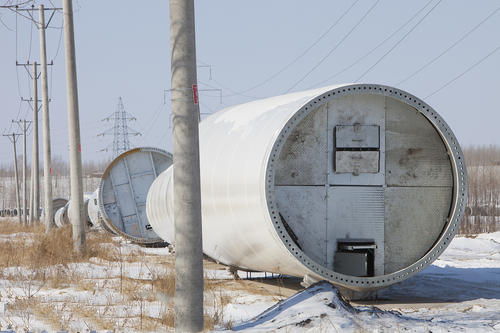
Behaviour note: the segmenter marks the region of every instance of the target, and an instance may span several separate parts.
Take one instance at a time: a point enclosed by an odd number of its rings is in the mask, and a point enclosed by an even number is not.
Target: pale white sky
[[[434,95],[426,97],[482,59],[500,46],[500,11],[496,12],[500,3],[493,0],[474,1],[448,0],[399,1],[395,0],[322,1],[275,0],[271,1],[197,0],[196,7],[198,73],[202,114],[213,112],[226,106],[286,92],[332,84],[357,81],[394,85],[427,100],[449,123],[462,145],[479,144],[500,144],[498,129],[500,117],[496,98],[500,90],[500,50],[492,54],[478,65]],[[130,126],[144,134],[140,137],[132,138],[133,144],[160,147],[171,151],[170,103],[164,104],[164,90],[170,88],[169,25],[168,1],[151,1],[147,2],[108,0],[104,1],[74,0],[77,64],[83,158],[98,160],[110,155],[98,151],[112,143],[112,136],[103,138],[96,135],[113,125],[99,121],[114,111],[118,97],[122,96],[126,110],[139,120]],[[18,16],[17,27],[14,13],[0,8],[0,64],[1,132],[11,130],[10,119],[18,117],[32,118],[27,104],[19,104],[20,97],[31,97],[31,84],[23,68],[15,67],[16,55],[19,62],[39,61],[39,35],[26,19]],[[53,58],[51,118],[53,154],[67,159],[67,126],[64,51],[61,46],[57,52],[60,35],[61,15],[57,12],[47,33],[49,62]],[[399,83],[443,52],[492,13],[490,17],[448,52],[407,81]],[[0,141],[0,162],[11,162],[11,145],[5,138]],[[373,52],[367,54],[416,14],[415,18]],[[202,89],[222,88],[222,104],[217,92]],[[61,6],[61,1],[53,0],[55,6]],[[35,1],[49,6],[50,1]],[[338,24],[328,30],[346,12]],[[233,94],[254,88],[241,94]]]

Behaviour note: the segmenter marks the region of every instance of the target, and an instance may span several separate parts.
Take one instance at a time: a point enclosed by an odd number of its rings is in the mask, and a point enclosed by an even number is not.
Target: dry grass
[[[57,314],[53,307],[53,306],[46,304],[40,304],[34,308],[35,312],[39,317],[44,318],[44,322],[50,325],[50,328],[54,330],[55,331],[61,328],[61,319],[60,315]]]
[[[159,274],[153,275],[152,280],[152,284],[154,288],[154,291],[159,292],[161,292],[167,295],[172,298],[174,296],[175,292],[175,275],[173,270],[169,270],[163,274]]]
[[[170,308],[165,310],[160,321],[162,325],[163,325],[169,328],[174,328],[175,326],[175,321],[173,308]],[[205,332],[213,330],[216,326],[220,325],[213,316],[210,315],[206,313],[204,315],[204,326],[203,331]],[[223,325],[225,328],[230,329],[232,328],[232,323],[226,323],[226,325]]]
[[[12,222],[2,222],[0,225],[0,234],[9,235],[16,233],[23,233],[22,236],[16,238],[2,244],[2,250],[0,253],[0,267],[20,266],[31,268],[39,268],[57,265],[66,265],[73,262],[87,261],[90,257],[96,257],[108,260],[110,259],[108,250],[102,245],[108,243],[113,243],[112,237],[106,234],[91,232],[87,233],[87,255],[83,257],[77,255],[73,250],[72,235],[72,230],[70,225],[60,228],[53,229],[50,233],[46,233],[43,225],[39,224],[32,226],[25,226]]]
[[[166,308],[162,315],[161,322],[164,325],[171,328],[175,327],[175,322],[174,313],[172,308]]]
[[[38,225],[27,226],[21,225],[16,219],[8,218],[10,219],[6,219],[0,223],[0,234],[5,235],[10,235],[16,233],[24,232],[29,233],[38,232],[38,229],[41,229],[41,226],[37,224]]]
[[[73,306],[73,312],[81,318],[85,318],[85,324],[89,330],[89,331],[97,329],[100,330],[102,329],[105,330],[113,329],[114,323],[110,320],[108,320],[104,317],[98,314],[93,308],[84,306]]]
[[[99,289],[114,289],[122,295],[122,299],[111,298],[106,307],[128,304],[133,308],[140,309],[140,316],[135,315],[127,318],[120,325],[154,331],[162,331],[174,328],[173,302],[175,291],[175,275],[173,259],[160,256],[148,255],[139,250],[132,250],[125,248],[108,233],[87,232],[87,255],[77,256],[73,250],[71,225],[55,229],[46,234],[43,224],[26,227],[14,222],[1,222],[0,227],[0,235],[4,235],[0,256],[0,277],[14,282],[23,289],[23,296],[12,303],[12,310],[23,311],[44,319],[54,329],[59,328],[62,323],[57,311],[51,304],[41,303],[37,293],[42,289],[61,289],[70,287],[96,294]],[[204,331],[212,330],[216,327],[232,328],[232,322],[226,318],[224,308],[233,301],[231,295],[250,287],[236,281],[205,279],[206,311],[204,317]],[[69,302],[65,306],[94,329],[114,329],[106,311],[102,313],[83,304]],[[99,281],[79,274],[72,263],[86,263],[92,258],[97,258],[100,265],[114,269],[114,275]],[[166,307],[161,318],[148,317],[142,307],[160,300]],[[128,264],[137,265],[138,262],[149,274],[149,278],[130,278],[125,273]],[[116,276],[116,267],[119,267],[119,277]]]

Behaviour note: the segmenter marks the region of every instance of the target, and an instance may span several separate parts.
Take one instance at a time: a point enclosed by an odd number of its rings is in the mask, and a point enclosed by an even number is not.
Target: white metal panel
[[[326,242],[327,244],[326,233],[327,228],[326,223],[326,186],[276,186],[276,198],[278,202],[278,207],[283,218],[294,234],[297,242],[304,252],[312,259],[323,265],[327,263],[326,259],[327,253]]]
[[[276,164],[276,172],[275,183],[278,185],[323,185],[326,183],[327,165],[327,152],[326,109],[321,107],[307,115],[303,121],[293,129],[281,152]]]
[[[385,222],[384,203],[384,189],[380,187],[344,186],[330,186],[328,189],[328,219],[327,236],[328,242],[327,249],[328,267],[333,268],[333,264],[334,255],[337,249],[337,240],[342,239],[366,239],[373,240],[376,244],[374,265],[375,275],[384,275],[384,226]]]
[[[145,173],[149,173],[153,174],[153,169],[151,163],[150,152],[140,151],[135,153],[127,155],[123,160],[127,161],[128,172],[130,177],[137,176],[141,175]]]
[[[102,189],[99,194],[100,195],[99,199],[102,203],[102,205],[104,205],[116,202],[115,194],[110,180],[103,182],[101,179],[102,185]]]
[[[364,173],[371,173],[375,174],[379,172],[379,165],[380,153],[377,151],[336,151],[335,156],[335,173],[350,173],[354,176],[358,176]]]
[[[99,215],[97,199],[98,196],[97,192],[99,191],[97,190],[90,195],[87,209],[87,213],[89,217],[90,220],[94,226],[96,226],[100,224],[99,219]]]
[[[135,175],[131,175],[132,187],[134,190],[134,200],[138,206],[144,206],[146,202],[146,198],[151,184],[152,184],[156,177],[151,173],[146,173],[148,174],[143,174],[139,176]]]
[[[110,202],[109,206],[117,207],[116,215],[119,219],[119,217],[124,217],[134,215],[136,211],[136,207],[134,199],[130,190],[130,185],[127,181],[127,183],[116,185],[114,185],[114,189],[116,197],[118,198],[117,202],[111,203]],[[109,205],[105,205],[106,211],[108,206]]]
[[[388,186],[453,186],[451,161],[442,139],[430,122],[416,109],[393,99],[387,99],[386,140],[386,181]]]
[[[451,187],[387,187],[385,191],[385,212],[386,216],[385,239],[385,274],[393,273],[408,266],[422,258],[432,247],[438,238],[446,224],[451,205],[453,191]]]
[[[175,240],[175,231],[173,205],[174,201],[173,188],[173,165],[159,175],[152,184],[148,192],[146,207],[147,218],[155,232],[165,241],[171,244],[173,244]]]

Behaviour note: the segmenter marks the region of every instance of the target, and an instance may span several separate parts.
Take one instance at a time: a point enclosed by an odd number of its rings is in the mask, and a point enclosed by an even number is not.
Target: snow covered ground
[[[441,257],[432,265],[419,274],[401,283],[382,290],[378,292],[378,300],[352,306],[343,302],[334,287],[326,283],[317,284],[269,308],[254,318],[237,324],[233,327],[233,331],[254,332],[392,332],[406,331],[427,332],[483,332],[500,331],[500,232],[480,235],[475,238],[456,237]]]
[[[414,332],[489,332],[500,331],[500,232],[480,235],[474,238],[456,237],[441,257],[432,265],[416,276],[378,292],[378,300],[369,302],[345,303],[333,286],[327,283],[319,283],[305,290],[301,289],[296,279],[263,278],[265,273],[252,273],[252,279],[246,279],[246,273],[238,272],[242,280],[235,280],[221,265],[205,262],[205,275],[209,283],[205,293],[205,306],[207,317],[215,323],[216,332],[227,330],[246,332]],[[2,270],[0,281],[0,332],[10,325],[18,333],[28,329],[34,332],[57,332],[63,327],[70,332],[110,331],[123,332],[136,332],[140,331],[153,332],[173,331],[168,326],[168,317],[171,313],[171,297],[159,289],[158,280],[164,279],[172,269],[172,256],[167,249],[150,249],[119,241],[119,248],[112,258],[92,258],[87,262],[50,268],[60,271],[67,280],[42,283],[37,276],[25,268],[11,267]],[[14,237],[30,238],[25,233],[0,237],[0,244]]]

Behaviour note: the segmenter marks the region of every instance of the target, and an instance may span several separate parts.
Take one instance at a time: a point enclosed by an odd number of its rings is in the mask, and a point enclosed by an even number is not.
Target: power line
[[[6,5],[0,6],[0,8],[5,8],[9,9],[11,8],[15,8],[19,6],[22,6],[29,3],[34,2],[34,0],[28,0],[26,1],[10,5]]]
[[[302,77],[296,82],[287,90],[284,92],[286,93],[290,91],[294,88],[300,83],[311,73],[317,68],[336,50],[351,34],[364,20],[369,14],[376,6],[379,2],[381,0],[377,0],[366,12],[361,18],[337,44],[318,62]]]
[[[465,39],[473,32],[476,30],[500,10],[500,7],[499,7],[491,13],[471,29],[464,34],[447,48],[438,55],[426,63],[411,74],[402,80],[395,85],[398,86],[412,78],[433,63],[439,59],[448,52],[460,43]]]
[[[449,81],[430,94],[423,98],[426,99],[434,95],[442,90],[463,76],[480,64],[499,50],[500,50],[500,45],[493,50],[485,56],[479,60],[469,67],[464,71]]]
[[[383,45],[409,24],[412,21],[434,0],[430,0],[422,7],[409,18],[406,22],[401,25],[393,32],[387,37],[369,51],[349,65],[331,76],[320,82],[315,84],[308,87],[308,89],[318,86],[342,74],[356,65],[366,58]]]
[[[157,107],[153,114],[152,119],[151,117],[152,120],[149,125],[148,129],[145,132],[143,127],[142,129],[145,134],[143,138],[143,140],[145,140],[147,136],[148,137],[151,132],[152,128],[157,124],[157,121],[159,117],[164,109],[165,102],[164,104],[163,100]]]
[[[408,35],[415,30],[426,17],[440,4],[442,0],[439,0],[418,22],[399,40],[385,53],[371,66],[356,79],[355,82],[358,82],[368,73],[375,67],[389,54],[404,40],[405,40]]]
[[[57,48],[56,53],[54,57],[51,59],[56,59],[59,53],[60,48],[61,44],[61,42],[63,34],[63,30],[61,28],[59,39]]]
[[[282,73],[289,68],[304,56],[316,45],[345,17],[351,10],[360,0],[356,0],[348,7],[346,11],[344,11],[340,17],[332,24],[311,44],[302,52],[290,62],[284,66],[279,70],[267,78],[251,87],[248,88],[242,91],[236,92],[236,91],[232,94],[224,95],[224,97],[227,97],[235,95],[241,95],[247,97],[247,96],[241,94],[254,90],[267,83]]]
[[[224,85],[214,78],[211,79],[221,87],[231,92],[231,94],[223,95],[223,97],[229,97],[237,95],[240,96],[244,97],[257,99],[259,97],[255,96],[246,94],[243,92],[238,92],[229,87]],[[214,88],[216,87],[210,86]]]

